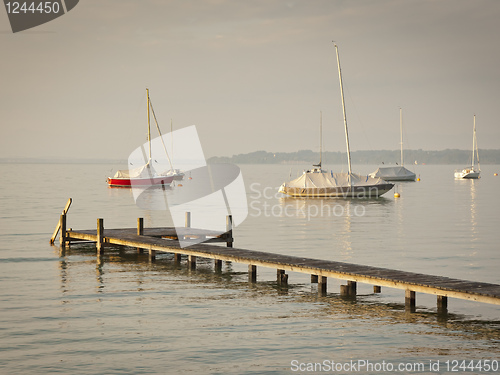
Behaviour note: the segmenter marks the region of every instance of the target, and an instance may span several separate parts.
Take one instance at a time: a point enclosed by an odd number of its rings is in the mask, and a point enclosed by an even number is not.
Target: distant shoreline
[[[218,156],[207,158],[209,163],[259,164],[283,164],[287,165],[308,164],[317,164],[320,158],[319,152],[310,150],[299,150],[301,151],[287,153],[279,152],[256,151],[250,153],[234,155],[230,157]],[[467,150],[449,149],[437,151],[420,150],[404,150],[404,165],[416,164],[420,165],[425,164],[450,165],[466,165],[470,163],[471,151]],[[352,163],[360,165],[395,165],[400,164],[400,150],[360,150],[351,153]],[[123,159],[68,159],[46,158],[0,158],[0,164],[128,164],[127,160]],[[500,164],[500,149],[479,149],[480,164]],[[343,164],[347,162],[346,152],[323,152],[322,164]]]
[[[297,152],[287,153],[259,151],[245,154],[234,155],[231,157],[213,157],[208,159],[209,162],[214,163],[255,164],[317,164],[320,159],[319,152],[314,152],[310,150],[302,150]],[[467,150],[450,149],[438,151],[419,150],[404,150],[404,164],[408,165],[415,164],[441,164],[448,165],[453,164],[466,165],[470,163],[471,151]],[[400,164],[400,159],[401,155],[400,150],[363,150],[351,152],[351,156],[352,162],[359,165],[376,164],[381,164],[393,165]],[[500,164],[500,149],[479,149],[480,164]],[[347,157],[345,152],[323,152],[322,160],[324,164],[343,164],[347,162]]]

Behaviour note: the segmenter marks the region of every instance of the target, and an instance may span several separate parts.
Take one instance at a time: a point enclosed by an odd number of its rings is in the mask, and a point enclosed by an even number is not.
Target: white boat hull
[[[480,175],[480,171],[478,171],[470,169],[462,169],[464,170],[455,171],[455,175],[454,173],[456,179],[478,179]]]

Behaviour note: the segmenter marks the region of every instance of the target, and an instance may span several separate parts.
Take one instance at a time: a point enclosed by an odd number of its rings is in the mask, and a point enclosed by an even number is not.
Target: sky
[[[13,34],[5,11],[0,9],[0,158],[124,159],[147,139],[146,87],[149,91],[162,133],[169,132],[171,120],[174,129],[196,125],[205,156],[228,156],[262,150],[273,152],[292,152],[306,149],[319,150],[319,121],[322,112],[324,150],[345,152],[345,138],[334,40],[339,46],[351,150],[399,150],[399,108],[403,110],[405,148],[430,150],[471,149],[473,117],[476,113],[478,147],[485,149],[499,149],[500,49],[497,44],[500,33],[500,1],[496,0],[191,0],[83,0],[65,15],[35,28]]]

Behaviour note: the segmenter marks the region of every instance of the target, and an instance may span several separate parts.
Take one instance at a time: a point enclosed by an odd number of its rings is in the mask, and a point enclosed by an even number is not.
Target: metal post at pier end
[[[376,293],[381,293],[381,286],[373,286],[373,292]]]
[[[104,229],[103,218],[98,218],[97,221],[97,236],[96,243],[97,253],[101,255],[104,251]]]
[[[138,218],[137,221],[137,235],[143,235],[144,231],[144,219],[142,218]],[[143,249],[138,247],[137,249],[138,253],[143,253],[144,251]]]
[[[226,228],[227,242],[226,241],[227,247],[233,247],[232,219],[232,215],[227,215],[226,218]]]
[[[405,292],[405,310],[409,312],[415,312],[416,310],[416,293],[417,292],[406,289]]]

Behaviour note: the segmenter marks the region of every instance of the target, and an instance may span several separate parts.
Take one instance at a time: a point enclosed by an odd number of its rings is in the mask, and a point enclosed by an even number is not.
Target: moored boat
[[[400,134],[401,158],[399,166],[389,167],[381,167],[374,172],[368,176],[375,178],[381,178],[386,181],[415,181],[416,174],[404,167],[403,146],[403,131],[402,110],[400,107]]]
[[[477,145],[476,130],[476,117],[474,114],[473,133],[473,143],[471,161],[471,166],[466,168],[460,169],[455,170],[454,175],[456,179],[476,179],[480,178],[480,170],[478,149]],[[475,164],[477,159],[477,165]]]
[[[321,158],[319,164],[314,169],[306,171],[299,177],[291,181],[283,183],[279,188],[279,192],[293,197],[320,198],[337,197],[372,198],[381,196],[393,188],[394,185],[379,178],[374,178],[353,173],[351,169],[351,161],[346,112],[345,107],[340,60],[338,50],[338,46],[335,44],[339,78],[346,141],[348,165],[348,172],[335,173],[332,171],[329,172],[321,169]]]
[[[162,139],[160,130],[154,112],[152,108],[148,89],[146,89],[147,97],[147,111],[148,133],[148,158],[145,164],[139,167],[132,169],[118,170],[113,177],[107,177],[107,184],[111,187],[137,187],[146,188],[150,186],[161,186],[170,185],[175,180],[181,180],[184,176],[183,172],[173,167]],[[163,171],[164,172],[159,172],[153,167],[152,158],[150,116],[151,111],[152,111],[160,138],[164,148],[170,168]]]

